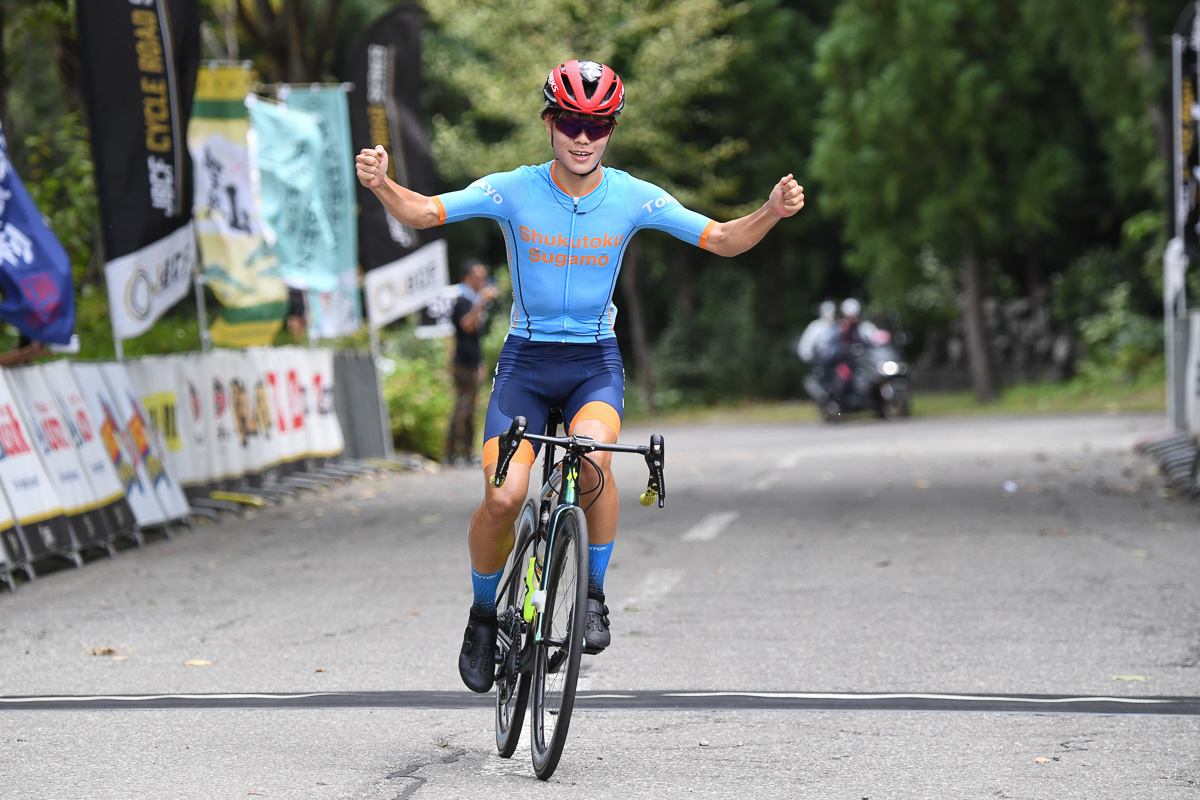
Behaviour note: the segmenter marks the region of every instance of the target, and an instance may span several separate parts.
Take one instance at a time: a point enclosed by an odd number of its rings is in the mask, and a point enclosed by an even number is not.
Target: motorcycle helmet
[[[851,298],[846,298],[841,305],[841,311],[843,316],[847,318],[857,318],[861,312],[861,304],[857,299]]]
[[[819,307],[819,317],[820,319],[832,322],[836,316],[837,306],[833,301],[827,300],[821,303]]]
[[[566,111],[616,119],[624,108],[624,91],[621,79],[610,67],[591,60],[571,60],[556,67],[549,73],[543,89],[545,108],[543,112]]]

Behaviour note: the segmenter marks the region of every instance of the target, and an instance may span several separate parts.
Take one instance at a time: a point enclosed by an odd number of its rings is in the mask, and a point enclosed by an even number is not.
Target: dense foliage
[[[687,205],[722,220],[758,206],[779,176],[793,172],[806,187],[809,207],[745,256],[722,260],[656,232],[641,233],[628,253],[618,298],[618,335],[637,386],[630,403],[657,406],[798,395],[800,370],[790,346],[825,297],[862,296],[871,315],[909,334],[911,356],[948,336],[962,337],[971,356],[976,392],[985,399],[997,391],[981,313],[987,303],[1029,297],[1086,348],[1085,377],[1118,380],[1158,368],[1161,350],[1159,266],[1163,242],[1169,34],[1185,3],[1174,0],[885,0],[538,0],[426,0],[424,50],[425,110],[444,187],[456,188],[483,174],[550,157],[537,116],[541,83],[551,63],[574,56],[602,59],[622,72],[628,91],[627,109],[610,147],[610,163],[665,186]],[[0,1],[0,113],[14,162],[72,258],[79,287],[79,327],[87,357],[111,355],[91,165],[78,82],[73,0]],[[205,57],[252,60],[265,81],[335,80],[359,31],[393,4],[380,0],[203,0]],[[410,445],[436,455],[445,403],[444,343],[419,342],[400,324],[385,337],[395,369],[388,381],[389,404]],[[196,304],[186,300],[147,336],[124,344],[130,354],[198,348]],[[494,224],[478,221],[448,227],[452,263],[472,254],[502,265],[504,244]]]

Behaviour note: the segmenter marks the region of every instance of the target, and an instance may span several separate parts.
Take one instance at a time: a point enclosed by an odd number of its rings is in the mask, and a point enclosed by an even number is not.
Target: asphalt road
[[[47,575],[0,598],[0,798],[349,798],[363,800],[518,797],[591,798],[1008,798],[1162,800],[1200,797],[1200,502],[1164,496],[1152,462],[1133,453],[1133,443],[1161,427],[1162,415],[1049,417],[666,427],[668,507],[644,510],[635,501],[646,477],[637,457],[618,462],[623,520],[607,583],[615,644],[585,663],[571,741],[551,782],[534,779],[526,742],[511,761],[495,756],[490,701],[464,691],[454,666],[470,596],[464,529],[483,483],[475,470],[398,474],[361,480],[129,550]],[[647,440],[650,429],[627,429],[623,441]]]

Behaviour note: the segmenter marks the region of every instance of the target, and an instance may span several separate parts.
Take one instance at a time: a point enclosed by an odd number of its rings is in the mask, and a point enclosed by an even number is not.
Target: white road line
[[[625,606],[635,608],[643,607],[652,603],[669,593],[683,578],[683,570],[655,568],[649,572],[633,595],[624,602]]]
[[[781,459],[778,463],[778,468],[782,470],[788,470],[793,469],[799,465],[802,457],[800,453],[793,453]]]
[[[775,485],[781,479],[781,473],[777,471],[771,472],[759,477],[750,484],[750,488],[755,491],[765,491]]]
[[[731,523],[739,516],[739,512],[733,511],[719,512],[708,515],[697,524],[685,532],[682,536],[682,541],[712,541]]]

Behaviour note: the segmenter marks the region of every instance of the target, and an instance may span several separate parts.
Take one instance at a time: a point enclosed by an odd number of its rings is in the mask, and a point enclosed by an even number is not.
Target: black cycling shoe
[[[587,654],[597,654],[601,652],[611,643],[610,624],[607,607],[604,603],[604,596],[600,594],[589,592],[587,601],[585,619],[584,645],[583,652]]]
[[[463,646],[459,658],[459,671],[464,684],[472,691],[478,693],[486,693],[493,687],[496,669],[495,657],[498,624],[495,612],[481,612],[472,606],[469,621],[464,633]]]

